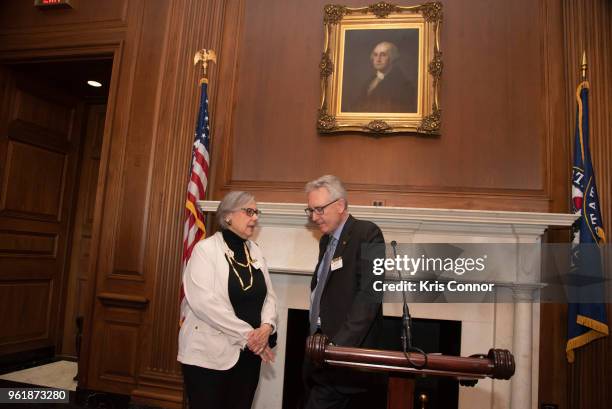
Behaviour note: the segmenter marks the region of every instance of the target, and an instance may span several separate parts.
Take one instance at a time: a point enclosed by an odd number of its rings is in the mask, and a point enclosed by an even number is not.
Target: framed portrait
[[[438,2],[412,6],[397,6],[383,1],[369,6],[354,8],[338,5],[327,5],[324,9],[324,24],[325,34],[324,49],[320,65],[322,98],[320,102],[317,129],[322,133],[353,131],[380,134],[402,132],[429,134],[439,134],[441,122],[441,111],[439,101],[439,87],[443,67],[439,41],[442,18],[442,5]]]

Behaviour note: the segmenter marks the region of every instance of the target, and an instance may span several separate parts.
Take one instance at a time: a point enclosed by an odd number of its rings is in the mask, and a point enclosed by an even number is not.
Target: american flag
[[[193,147],[190,174],[187,189],[187,193],[185,215],[186,217],[184,229],[182,267],[184,272],[194,247],[206,234],[203,217],[195,202],[199,200],[204,200],[207,186],[209,170],[209,124],[207,86],[207,81],[204,79],[201,84],[201,91],[200,104]],[[180,299],[181,303],[181,324],[184,320],[184,309],[186,301],[183,285],[181,285]]]

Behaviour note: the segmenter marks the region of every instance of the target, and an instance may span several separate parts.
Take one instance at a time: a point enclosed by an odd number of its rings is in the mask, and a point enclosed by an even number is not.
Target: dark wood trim
[[[121,294],[104,292],[98,294],[97,297],[101,302],[104,306],[111,307],[119,307],[137,309],[145,309],[148,305],[149,301],[147,298],[133,295]]]

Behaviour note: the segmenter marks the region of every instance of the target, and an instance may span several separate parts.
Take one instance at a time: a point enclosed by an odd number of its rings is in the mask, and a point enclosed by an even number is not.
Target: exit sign
[[[64,8],[73,8],[72,3],[71,5],[71,0],[35,0],[34,2],[34,6],[41,9]]]

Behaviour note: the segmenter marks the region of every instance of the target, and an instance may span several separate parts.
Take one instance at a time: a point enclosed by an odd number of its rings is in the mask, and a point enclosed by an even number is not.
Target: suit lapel
[[[355,220],[350,214],[345,223],[335,250],[333,258],[334,260],[342,255],[345,248],[349,242],[352,230],[353,225]]]

